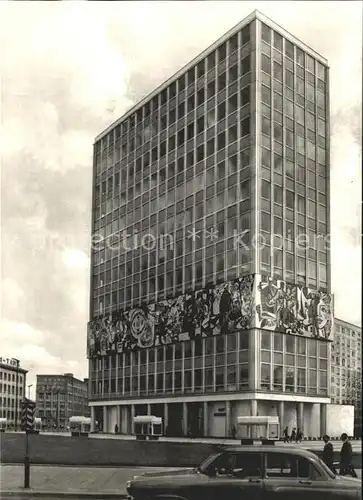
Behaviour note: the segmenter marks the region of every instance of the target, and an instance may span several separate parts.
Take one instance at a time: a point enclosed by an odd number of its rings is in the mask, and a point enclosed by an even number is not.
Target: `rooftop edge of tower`
[[[326,59],[272,20],[256,9],[246,17],[240,21],[212,44],[194,58],[137,103],[100,133],[95,138],[94,143],[98,142],[114,128],[121,123],[163,90],[194,66],[207,57],[222,44],[250,23],[256,19],[267,25],[295,45],[327,67],[328,63]]]

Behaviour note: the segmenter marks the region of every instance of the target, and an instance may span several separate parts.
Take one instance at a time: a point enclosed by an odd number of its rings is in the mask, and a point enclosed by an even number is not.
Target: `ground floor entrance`
[[[279,416],[280,430],[281,437],[286,428],[289,435],[294,431],[300,429],[305,437],[321,437],[326,431],[326,409],[327,403],[308,401],[289,401],[261,399],[242,399],[191,401],[173,401],[170,397],[170,401],[156,402],[145,401],[130,402],[124,401],[116,402],[95,402],[91,404],[92,429],[107,433],[118,433],[128,435],[134,434],[133,421],[134,417],[140,415],[151,415],[162,418],[164,436],[173,437],[198,437],[233,438],[236,432],[238,416]]]

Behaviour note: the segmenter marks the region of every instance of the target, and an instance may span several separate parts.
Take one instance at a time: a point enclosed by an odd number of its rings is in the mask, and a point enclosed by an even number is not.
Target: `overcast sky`
[[[332,272],[336,316],[352,322],[361,323],[361,261],[360,244],[361,222],[361,56],[362,2],[208,2],[0,2],[1,123],[0,146],[1,157],[2,281],[1,356],[18,357],[24,367],[31,371],[28,383],[34,383],[36,373],[63,373],[69,371],[80,377],[88,376],[85,355],[89,292],[89,252],[91,209],[92,146],[94,137],[135,103],[238,22],[257,8],[327,58],[331,68],[332,152]]]

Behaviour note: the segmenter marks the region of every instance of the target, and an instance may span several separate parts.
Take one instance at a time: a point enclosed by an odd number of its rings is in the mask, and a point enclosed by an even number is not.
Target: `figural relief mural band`
[[[332,340],[333,326],[333,296],[319,290],[313,290],[301,285],[291,285],[281,280],[277,280],[270,277],[256,275],[256,317],[255,324],[257,328],[291,334],[295,334],[328,340]]]
[[[333,305],[332,296],[326,293],[309,289],[303,286],[293,285],[268,277],[258,275],[245,277],[162,301],[115,313],[89,322],[88,327],[88,358],[185,341],[200,337],[207,337],[255,328],[322,339],[331,340],[332,332]]]
[[[102,356],[115,352],[119,353],[132,350],[190,340],[197,337],[207,337],[239,330],[247,330],[252,326],[255,310],[253,299],[254,276],[247,276],[233,281],[217,285],[213,288],[203,289],[174,298],[116,313],[112,315],[91,321],[88,325],[88,357]]]

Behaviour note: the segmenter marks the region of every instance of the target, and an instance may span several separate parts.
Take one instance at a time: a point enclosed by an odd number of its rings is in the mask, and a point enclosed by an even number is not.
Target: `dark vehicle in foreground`
[[[140,476],[136,476],[126,485],[129,498],[133,500],[216,500],[339,500],[361,499],[361,480],[348,477],[343,477],[333,474],[317,455],[306,450],[268,445],[253,445],[226,449],[210,457],[198,468],[144,474]]]

